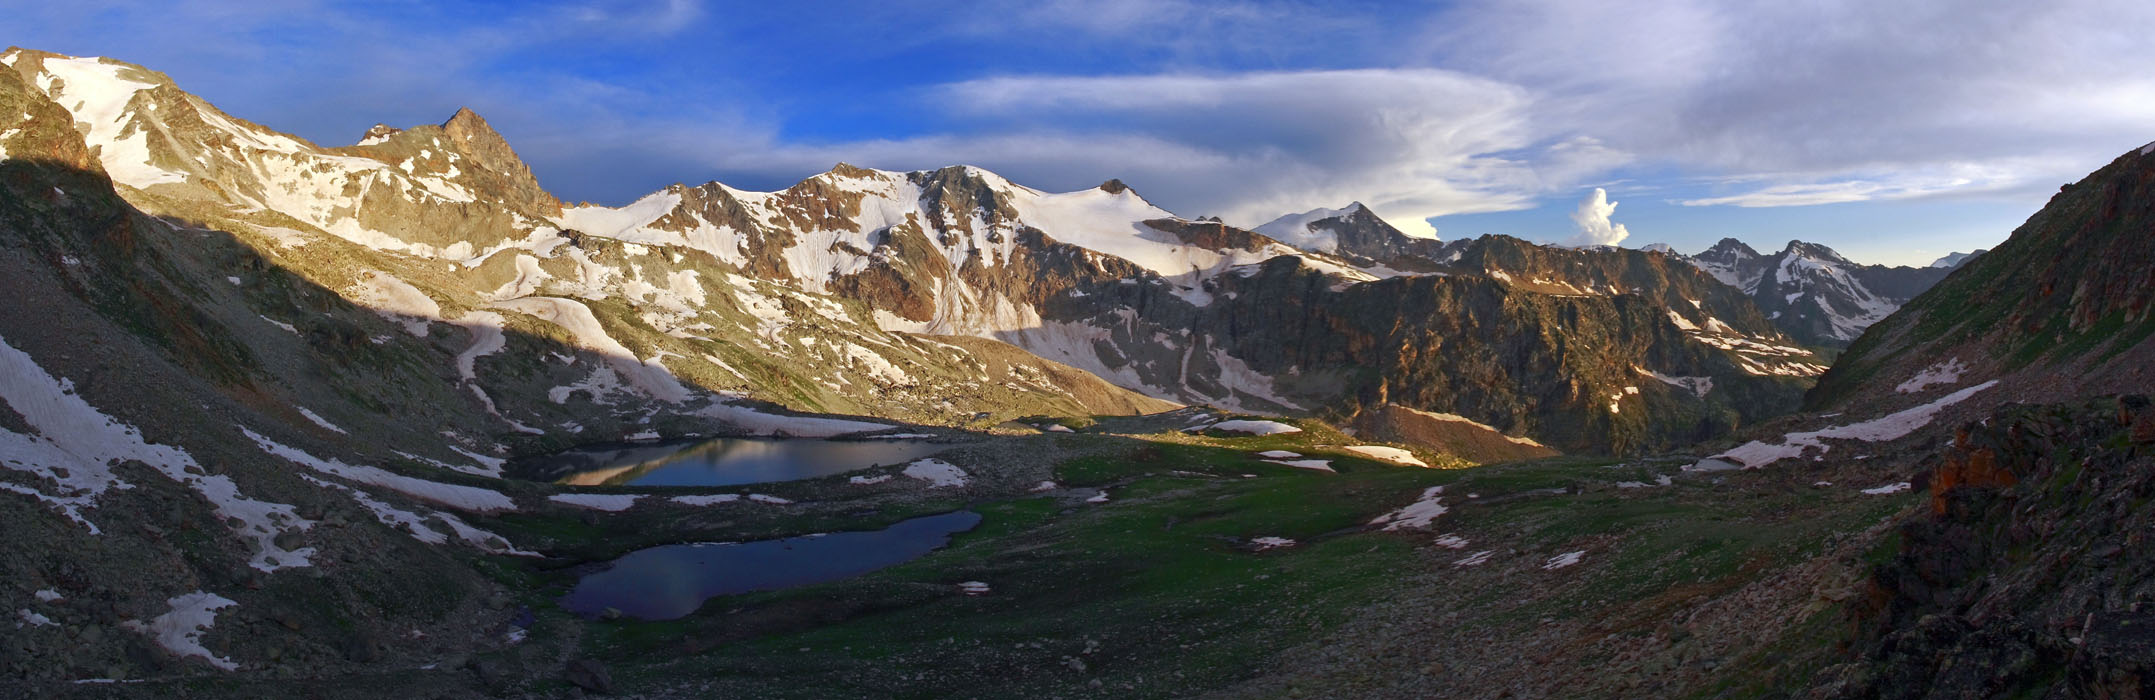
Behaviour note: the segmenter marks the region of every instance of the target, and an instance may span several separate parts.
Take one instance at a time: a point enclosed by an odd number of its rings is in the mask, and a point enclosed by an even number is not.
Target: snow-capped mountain
[[[1155,399],[1256,411],[1348,416],[1387,403],[1469,417],[1511,434],[1560,434],[1551,444],[1570,449],[1632,449],[1676,438],[1656,417],[1665,410],[1721,416],[1703,424],[1730,426],[1783,410],[1820,367],[1740,299],[1683,268],[1639,267],[1637,252],[1555,250],[1497,236],[1449,243],[1406,236],[1360,204],[1290,217],[1253,231],[1167,213],[1118,180],[1079,192],[1045,193],[971,166],[902,173],[841,165],[778,192],[748,192],[716,183],[671,186],[622,207],[566,206],[542,189],[506,142],[476,114],[461,110],[442,125],[370,128],[354,146],[324,148],[227,115],[146,68],[18,50],[0,59],[23,83],[21,99],[60,110],[52,119],[0,128],[79,139],[129,204],[185,229],[224,232],[273,279],[296,275],[377,318],[328,320],[294,310],[320,304],[259,296],[255,275],[198,274],[230,285],[249,309],[231,323],[312,340],[325,333],[386,352],[445,352],[454,385],[480,411],[506,434],[566,437],[597,426],[591,414],[619,415],[624,435],[665,407],[752,399],[796,409],[958,424],[978,413],[1131,410],[1148,404],[1092,384],[1051,380],[1066,365]],[[513,338],[556,338],[601,358],[596,364],[548,359]],[[1639,382],[1640,377],[1704,378],[1725,389],[1756,382],[1773,390],[1705,391],[1706,381]],[[1007,342],[1047,361],[1021,360],[998,343]],[[1497,333],[1495,329],[1546,328],[1546,334]]]
[[[1751,297],[1777,327],[1799,341],[1820,346],[1845,346],[1868,328],[1944,277],[1970,254],[1964,254],[1951,265],[1936,264],[1923,268],[1855,264],[1827,246],[1793,240],[1780,251],[1765,256],[1735,238],[1725,238],[1708,249],[1691,256],[1677,256]]]
[[[1702,275],[1634,274],[1623,251],[1552,252],[1514,239],[1489,238],[1451,243],[1408,237],[1359,205],[1291,217],[1265,227],[1292,241],[1210,220],[1185,220],[1157,207],[1118,180],[1080,192],[1044,193],[971,166],[901,174],[842,165],[780,192],[746,192],[721,185],[673,186],[620,208],[569,208],[555,222],[563,228],[626,242],[706,253],[760,280],[862,302],[886,331],[993,337],[1153,397],[1250,411],[1330,414],[1412,397],[1418,408],[1471,415],[1508,431],[1563,430],[1574,437],[1564,447],[1595,449],[1647,439],[1650,412],[1612,420],[1607,401],[1587,397],[1625,394],[1635,382],[1629,372],[1590,380],[1607,388],[1579,391],[1580,376],[1529,372],[1523,363],[1471,378],[1430,368],[1446,358],[1375,352],[1407,341],[1400,337],[1464,323],[1479,303],[1498,315],[1541,315],[1550,309],[1460,299],[1474,284],[1498,283],[1499,293],[1566,298],[1599,308],[1623,292],[1645,292],[1672,309],[1652,316],[1671,342],[1723,357],[1719,370],[1691,350],[1665,352],[1609,339],[1590,341],[1628,358],[1615,367],[1647,367],[1649,354],[1687,359],[1653,370],[1665,376],[1705,376],[1718,370],[1751,377],[1807,377],[1822,371],[1737,297],[1702,305],[1722,292]],[[1348,310],[1416,320],[1413,324],[1327,318]],[[1492,338],[1454,347],[1457,362],[1496,350]],[[1685,340],[1691,331],[1723,334],[1728,342]],[[1529,351],[1554,353],[1556,343],[1589,343],[1580,335]],[[1453,300],[1441,302],[1400,291],[1420,290]],[[1392,372],[1429,378],[1400,383]],[[1543,380],[1556,384],[1545,390],[1522,391]],[[1738,411],[1763,416],[1763,404]]]
[[[1442,257],[1442,243],[1434,239],[1410,237],[1394,227],[1358,201],[1338,209],[1319,209],[1283,216],[1252,230],[1302,250],[1340,256],[1366,267],[1426,271],[1428,262]]]

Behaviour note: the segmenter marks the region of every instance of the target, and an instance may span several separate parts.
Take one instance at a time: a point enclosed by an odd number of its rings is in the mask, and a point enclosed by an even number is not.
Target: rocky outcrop
[[[1856,658],[1823,674],[1819,696],[1854,698],[2078,697],[2146,697],[2155,684],[2155,557],[2145,556],[2144,534],[2155,528],[2155,512],[2141,506],[2155,488],[2155,437],[2135,430],[2155,416],[2155,404],[2139,395],[2037,407],[2014,407],[1963,428],[1930,476],[1932,507],[1901,525],[1897,548],[1875,569],[1864,604],[1855,608]]]
[[[1425,447],[1472,462],[1485,464],[1556,456],[1558,451],[1531,439],[1516,437],[1456,415],[1426,412],[1394,404],[1386,404],[1363,412],[1354,418],[1350,425],[1356,432],[1357,437]]]

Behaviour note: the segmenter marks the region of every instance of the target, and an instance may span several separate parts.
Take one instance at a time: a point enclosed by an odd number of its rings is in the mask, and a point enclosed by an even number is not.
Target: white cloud
[[[1554,132],[1590,135],[1614,149],[1686,171],[1740,180],[1748,189],[1685,201],[1697,205],[1778,206],[1993,193],[2030,199],[2101,164],[2155,130],[2155,75],[2148,72],[2144,37],[2155,25],[2155,4],[2137,0],[2065,0],[2037,3],[1968,3],[1955,0],[1828,0],[1800,3],[1727,3],[1710,0],[1670,0],[1645,7],[1580,0],[1492,0],[1465,4],[1433,19],[1424,46],[1438,47],[1426,59],[1530,88],[1539,98],[1535,119]]]
[[[1564,245],[1577,247],[1598,246],[1615,246],[1630,235],[1625,225],[1613,222],[1611,218],[1618,203],[1607,199],[1607,192],[1602,188],[1597,187],[1580,201],[1577,208],[1570,217],[1577,227],[1577,234]]]
[[[843,161],[905,170],[971,162],[1045,189],[1074,189],[1119,176],[1171,210],[1253,225],[1282,213],[1363,201],[1413,232],[1431,215],[1525,209],[1637,163],[1656,181],[1623,187],[1634,200],[1658,183],[1711,182],[1680,204],[1755,207],[1976,195],[2033,199],[2155,134],[2155,74],[2147,71],[2147,37],[2155,33],[2155,2],[2123,0],[1969,3],[1964,0],[1610,3],[1598,0],[1467,0],[1431,14],[1277,1],[1032,0],[708,10],[698,0],[578,0],[517,6],[473,24],[468,10],[423,6],[212,0],[138,12],[107,0],[19,4],[24,45],[140,61],[243,116],[328,143],[349,143],[367,124],[433,122],[463,104],[482,111],[565,197],[623,200],[671,180],[789,181]],[[918,88],[912,76],[979,75],[981,65],[1048,71],[1075,63],[1028,59],[1032,45],[1047,43],[1130,70],[1121,76],[1012,75]],[[861,124],[831,127],[833,101],[855,103]],[[888,84],[846,82],[820,95],[817,79],[862,74]],[[914,59],[930,64],[889,74],[859,67]],[[768,54],[817,46],[814,60],[773,60]],[[589,61],[549,61],[563,45]],[[797,134],[874,134],[887,127],[888,139]],[[905,114],[882,126],[875,110]]]
[[[1534,100],[1519,87],[1449,71],[1429,69],[1355,70],[1085,77],[997,77],[947,85],[934,92],[931,103],[950,106],[959,134],[803,147],[774,144],[764,152],[726,155],[727,166],[847,162],[902,170],[962,162],[988,167],[1022,182],[1051,189],[1074,189],[1119,176],[1161,205],[1188,216],[1217,215],[1239,224],[1256,225],[1284,213],[1362,201],[1411,234],[1433,235],[1425,217],[1523,208],[1554,179],[1567,182],[1578,174],[1624,157],[1588,139],[1544,144],[1527,122]]]

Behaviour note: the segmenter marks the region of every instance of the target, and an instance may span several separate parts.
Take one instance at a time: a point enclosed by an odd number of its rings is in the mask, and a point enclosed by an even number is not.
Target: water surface
[[[946,545],[954,534],[973,529],[982,517],[971,510],[908,519],[878,531],[844,532],[741,543],[706,543],[658,546],[633,552],[612,561],[606,569],[585,576],[560,602],[565,609],[592,618],[612,607],[626,616],[649,620],[666,620],[687,616],[712,597],[748,592],[774,590],[847,578],[909,561]]]
[[[509,466],[512,474],[524,478],[577,485],[695,486],[726,486],[817,478],[880,465],[903,464],[948,448],[952,445],[908,440],[839,441],[812,439],[725,438],[702,441],[581,448],[543,457],[520,460]]]

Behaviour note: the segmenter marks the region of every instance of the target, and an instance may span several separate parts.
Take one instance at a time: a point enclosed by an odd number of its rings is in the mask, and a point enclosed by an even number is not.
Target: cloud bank
[[[900,10],[858,0],[792,6],[709,6],[696,0],[579,0],[479,9],[453,4],[207,1],[164,8],[90,0],[74,3],[12,3],[22,45],[146,63],[247,118],[328,143],[350,143],[367,124],[438,121],[463,104],[486,114],[562,197],[619,203],[679,179],[777,187],[843,161],[897,170],[974,163],[1043,189],[1074,189],[1119,176],[1171,211],[1253,225],[1283,213],[1364,201],[1410,233],[1431,234],[1426,216],[1527,209],[1611,179],[1649,177],[1627,197],[1658,189],[1676,204],[1700,207],[1778,207],[1974,196],[2031,200],[2155,134],[2155,73],[2146,70],[2146,36],[2155,35],[2155,4],[2137,0],[2058,0],[2040,3],[1824,0],[1776,4],[1673,0],[1642,6],[1583,0],[1468,0],[1432,10],[1272,1],[921,0]],[[1043,57],[1043,41],[1067,49]]]

